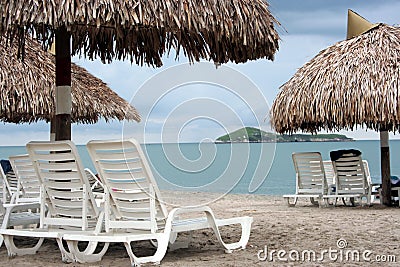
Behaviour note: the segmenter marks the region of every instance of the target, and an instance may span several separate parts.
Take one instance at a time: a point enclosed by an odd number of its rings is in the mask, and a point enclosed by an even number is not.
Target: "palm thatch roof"
[[[123,1],[119,0],[86,1],[64,0],[42,1],[32,0],[1,0],[0,11],[1,22],[0,27],[0,34],[7,33],[11,39],[16,38],[22,49],[25,33],[29,32],[40,39],[45,49],[52,43],[56,29],[65,26],[72,36],[72,55],[81,53],[90,59],[98,57],[104,62],[110,62],[113,58],[122,59],[129,59],[139,65],[146,64],[156,66],[162,66],[161,58],[163,54],[175,48],[177,57],[181,49],[191,62],[198,61],[202,58],[216,62],[223,63],[230,61],[239,62],[261,58],[273,59],[274,55],[278,48],[278,41],[279,37],[274,27],[279,24],[269,11],[267,2],[263,0],[184,0],[180,1],[170,0]]]
[[[400,131],[400,28],[382,24],[380,24],[369,31],[351,39],[339,42],[322,51],[297,71],[293,77],[283,85],[273,104],[270,112],[272,126],[280,133],[291,133],[299,131],[315,132],[321,130],[329,130],[352,129],[358,125],[376,130],[386,129],[392,131]]]
[[[26,53],[24,62],[18,60],[16,56],[17,48],[16,44],[12,47],[6,47],[3,42],[0,46],[0,121],[16,123],[33,122],[40,120],[50,121],[55,112],[55,66],[54,57],[49,53],[42,50],[40,44],[30,39],[26,39],[26,45],[25,49]],[[85,69],[75,64],[72,64],[72,122],[95,123],[102,117],[106,120],[112,119],[123,120],[123,119],[140,121],[140,117],[136,109],[110,89],[106,84],[86,71]]]

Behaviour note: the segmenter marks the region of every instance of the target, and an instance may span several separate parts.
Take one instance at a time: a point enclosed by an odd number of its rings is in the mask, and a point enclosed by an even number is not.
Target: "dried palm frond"
[[[25,56],[24,61],[18,60],[16,54],[18,49],[16,43],[11,47],[6,47],[4,41],[0,43],[0,117],[0,121],[17,123],[32,122],[40,120],[50,121],[55,112],[55,57],[49,53],[42,50],[40,44],[30,39],[26,39]],[[84,68],[72,63],[72,121],[83,123],[96,123],[102,116],[106,121],[112,119],[123,120],[123,119],[140,121],[140,117],[136,109],[110,89],[104,82],[87,72]]]
[[[339,42],[322,51],[297,71],[291,79],[281,86],[281,90],[274,101],[271,111],[271,123],[278,133],[292,133],[300,130],[310,132],[315,132],[321,130],[330,130],[351,129],[360,126],[376,130],[386,129],[393,131],[400,131],[400,28],[382,24],[363,34],[348,40]]]
[[[279,24],[269,11],[267,2],[263,0],[165,0],[161,1],[155,0],[138,1],[116,0],[55,0],[51,1],[21,0],[0,0],[0,34],[7,34],[11,39],[16,39],[22,49],[26,31],[38,37],[46,49],[52,43],[56,30],[64,26],[72,35],[72,55],[81,53],[90,59],[98,57],[104,62],[108,62],[114,59],[129,59],[139,65],[146,64],[154,66],[162,66],[161,59],[162,55],[174,48],[178,56],[181,49],[188,58],[190,62],[197,61],[202,58],[216,62],[223,63],[230,61],[239,62],[261,58],[273,59],[275,53],[278,49],[279,36],[274,27]]]

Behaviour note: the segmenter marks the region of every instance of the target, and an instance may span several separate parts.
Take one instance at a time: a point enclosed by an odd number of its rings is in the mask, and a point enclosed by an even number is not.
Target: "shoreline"
[[[215,141],[214,144],[226,144],[245,143],[314,143],[323,142],[321,143],[330,142],[354,142],[358,140],[336,140],[330,139],[332,140],[326,139],[328,140],[314,140],[316,141],[309,140],[305,140],[287,141],[247,141],[249,142],[243,141]],[[373,140],[365,140],[368,141],[375,141]]]
[[[226,218],[240,216],[250,216],[254,218],[249,243],[245,250],[235,251],[231,254],[225,254],[211,230],[202,230],[194,231],[191,243],[188,248],[168,251],[160,266],[197,266],[201,267],[220,266],[242,266],[246,264],[253,266],[280,266],[284,265],[295,266],[342,266],[347,263],[356,266],[374,266],[378,263],[374,257],[374,262],[358,261],[336,261],[326,258],[322,261],[280,261],[274,253],[272,257],[273,261],[258,259],[258,253],[263,256],[266,247],[268,256],[271,251],[314,251],[319,254],[322,250],[335,249],[339,251],[337,246],[338,240],[346,241],[346,247],[341,251],[372,251],[370,256],[385,255],[396,255],[396,262],[400,261],[400,248],[398,244],[400,236],[400,224],[398,218],[399,208],[389,208],[376,204],[371,207],[346,207],[341,205],[337,207],[319,208],[311,205],[309,201],[300,198],[296,207],[287,207],[286,203],[281,196],[229,194],[216,201],[209,204],[217,218]],[[28,262],[32,266],[92,267],[97,266],[121,267],[131,265],[123,244],[112,244],[101,262],[82,264],[63,264],[55,241],[50,240],[45,243],[36,255],[20,256],[8,258],[5,247],[0,248],[0,258],[3,266],[25,266]],[[202,201],[215,197],[215,193],[202,193],[161,191],[162,196],[177,201]],[[233,241],[240,236],[238,227],[225,227],[220,230],[225,241]],[[149,253],[153,251],[149,242],[140,242],[134,251]],[[386,262],[384,266],[396,266],[399,264]],[[144,266],[154,266],[148,263]]]

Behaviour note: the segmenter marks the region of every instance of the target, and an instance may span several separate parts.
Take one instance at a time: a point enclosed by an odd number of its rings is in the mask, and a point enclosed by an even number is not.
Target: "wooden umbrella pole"
[[[55,32],[56,50],[56,91],[55,95],[56,99],[55,104],[56,108],[55,117],[55,140],[71,140],[71,111],[72,107],[71,92],[71,55],[70,34],[65,27],[61,27]]]
[[[389,132],[385,130],[381,130],[380,133],[381,156],[381,171],[382,187],[382,191],[381,195],[382,199],[382,204],[386,205],[387,206],[391,206],[391,195],[390,164],[389,142],[388,133]]]
[[[55,141],[55,135],[56,131],[55,126],[55,118],[54,115],[51,119],[50,124],[50,141]]]

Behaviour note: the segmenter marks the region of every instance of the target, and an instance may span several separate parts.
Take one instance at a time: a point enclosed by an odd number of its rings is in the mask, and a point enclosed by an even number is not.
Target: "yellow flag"
[[[380,24],[374,24],[370,22],[355,12],[349,9],[348,12],[347,36],[347,39],[350,39],[354,37],[362,34],[378,26]]]

